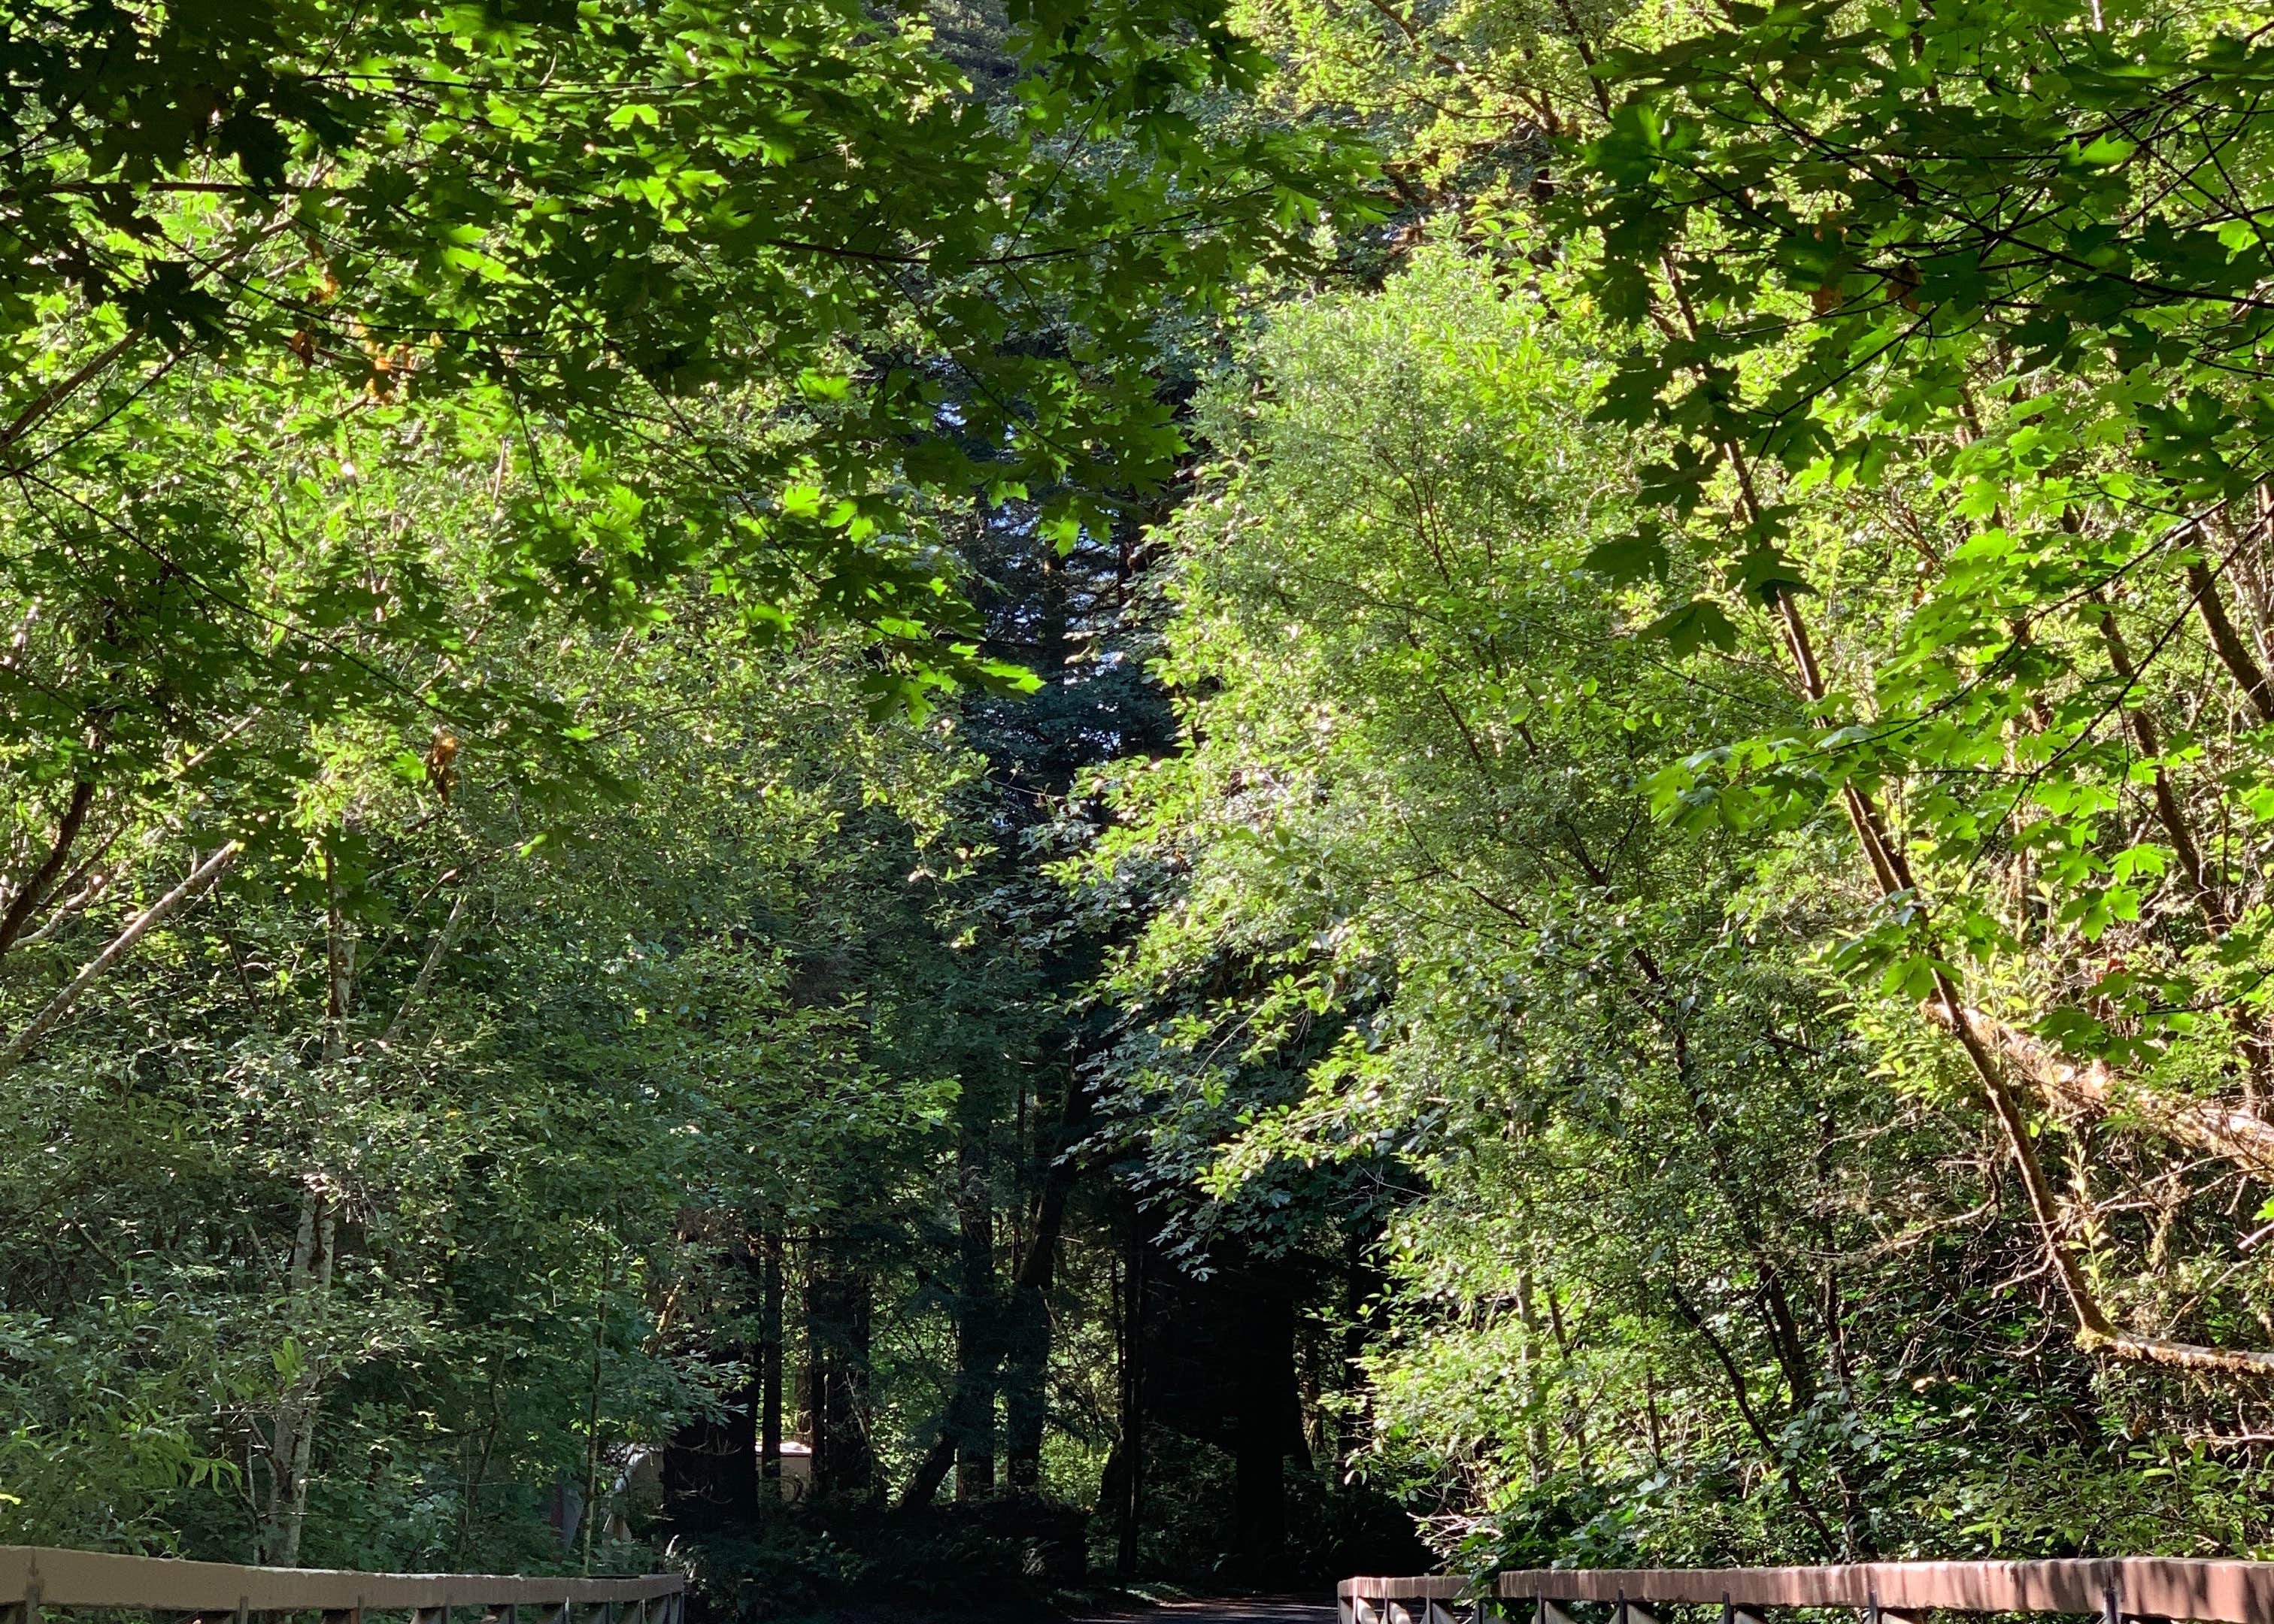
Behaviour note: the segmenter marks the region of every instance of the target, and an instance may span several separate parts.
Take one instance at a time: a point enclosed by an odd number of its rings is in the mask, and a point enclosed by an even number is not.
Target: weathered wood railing
[[[246,1624],[258,1614],[320,1613],[324,1624],[361,1624],[365,1611],[407,1613],[412,1624],[684,1624],[685,1576],[674,1574],[605,1578],[445,1574],[410,1574],[253,1567],[35,1547],[0,1546],[0,1605],[12,1624],[39,1624],[43,1607],[137,1610],[182,1617],[186,1624]]]
[[[1338,1585],[1342,1624],[1457,1624],[1456,1613],[1466,1613],[1478,1624],[1496,1609],[1517,1624],[1570,1624],[1560,1602],[1610,1603],[1615,1624],[1652,1624],[1647,1605],[1718,1607],[1724,1624],[1758,1624],[1761,1608],[1792,1607],[1853,1609],[1869,1624],[1894,1624],[1930,1611],[2090,1615],[2112,1624],[2135,1620],[2191,1620],[2210,1624],[2274,1624],[2274,1563],[2155,1558],[2006,1561],[1898,1562],[1811,1568],[1699,1569],[1563,1569],[1506,1572],[1489,1583],[1461,1576],[1353,1577]]]

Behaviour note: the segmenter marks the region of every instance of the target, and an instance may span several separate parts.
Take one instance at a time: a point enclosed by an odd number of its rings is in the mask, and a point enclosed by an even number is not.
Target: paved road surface
[[[1330,1592],[1319,1597],[1292,1597],[1178,1600],[1138,1612],[1100,1613],[1081,1624],[1337,1624],[1337,1610]]]

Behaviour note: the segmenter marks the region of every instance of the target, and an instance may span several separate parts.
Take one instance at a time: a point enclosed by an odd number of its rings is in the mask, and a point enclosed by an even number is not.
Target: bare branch
[[[184,902],[200,893],[227,870],[244,848],[241,842],[231,840],[206,859],[182,883],[129,923],[109,944],[41,1010],[4,1050],[0,1050],[0,1077],[10,1071],[76,1004],[84,992],[130,951],[149,929],[164,920]]]
[[[458,894],[444,923],[435,936],[430,950],[396,1013],[382,1036],[382,1044],[391,1044],[401,1038],[416,1007],[425,997],[443,959],[453,944],[466,906],[466,896],[463,891]]]
[[[116,362],[142,336],[139,331],[130,330],[124,336],[98,352],[68,377],[56,382],[28,402],[0,434],[0,452],[11,447],[72,395]]]

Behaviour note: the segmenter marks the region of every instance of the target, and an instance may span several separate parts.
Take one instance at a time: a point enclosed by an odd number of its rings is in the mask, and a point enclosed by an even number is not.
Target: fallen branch
[[[2188,1370],[2274,1377],[2274,1352],[2221,1349],[2155,1338],[2079,1328],[2077,1338],[2080,1347],[2142,1363],[2159,1364]]]
[[[2046,1102],[2060,1109],[2098,1116],[2120,1115],[2172,1142],[2242,1164],[2257,1172],[2274,1175],[2274,1123],[2247,1110],[2129,1083],[2101,1060],[2077,1063],[2060,1055],[2051,1044],[1970,1006],[1964,1012],[1967,1022],[2014,1075],[2030,1084]],[[1952,1019],[1939,1000],[1927,1000],[1922,1012],[1946,1030],[1954,1030]]]

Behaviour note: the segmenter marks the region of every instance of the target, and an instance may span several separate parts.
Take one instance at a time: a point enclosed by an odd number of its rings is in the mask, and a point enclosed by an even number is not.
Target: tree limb
[[[140,338],[139,329],[130,329],[125,335],[101,350],[71,375],[57,381],[32,399],[4,429],[0,429],[0,452],[4,452],[17,443],[68,397],[109,367]]]
[[[111,943],[41,1010],[0,1055],[0,1077],[14,1068],[77,1002],[86,990],[132,949],[149,929],[164,920],[184,901],[200,893],[226,871],[244,848],[241,842],[231,840],[206,859],[187,878],[131,921]]]
[[[466,905],[465,892],[460,891],[441,929],[437,933],[428,952],[397,1012],[381,1037],[382,1044],[392,1044],[403,1035],[414,1010],[426,995],[441,962],[455,940]]]
[[[2195,559],[2187,565],[2187,575],[2196,606],[2216,652],[2247,695],[2262,721],[2274,722],[2274,688],[2227,616],[2212,573],[2203,560]]]
[[[94,799],[96,786],[91,779],[82,778],[75,782],[49,853],[37,869],[25,880],[0,919],[0,955],[4,955],[23,933],[34,913],[47,899],[78,838]]]

